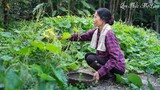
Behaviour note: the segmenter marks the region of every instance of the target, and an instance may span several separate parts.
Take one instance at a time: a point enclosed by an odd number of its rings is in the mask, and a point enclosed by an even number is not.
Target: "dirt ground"
[[[88,88],[91,90],[129,90],[132,89],[128,86],[123,84],[119,84],[111,81],[109,80],[103,80],[99,81],[95,86]],[[155,90],[160,90],[160,80],[157,80],[158,77],[156,76],[145,74],[139,74],[140,78],[141,77],[143,85],[142,86],[144,90],[150,90],[148,87],[148,83],[147,79],[148,77]],[[95,72],[92,68],[89,68],[85,69],[79,69],[78,72],[83,72],[87,73],[92,74]]]

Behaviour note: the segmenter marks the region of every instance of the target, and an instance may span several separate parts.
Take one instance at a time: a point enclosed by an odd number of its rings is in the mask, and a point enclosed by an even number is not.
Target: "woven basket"
[[[94,84],[95,82],[95,78],[94,80],[93,75],[81,72],[72,72],[67,74],[68,78],[68,83],[74,85],[74,86],[81,83],[82,85],[82,82],[84,86],[89,86]]]

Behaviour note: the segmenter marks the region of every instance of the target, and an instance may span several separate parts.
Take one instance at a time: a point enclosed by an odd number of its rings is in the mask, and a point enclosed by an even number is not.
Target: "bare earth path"
[[[109,80],[102,80],[104,81],[100,81],[93,87],[88,88],[91,90],[130,90],[130,87],[126,86],[128,85],[118,84]],[[139,76],[140,76],[142,80],[143,86],[142,86],[144,90],[150,90],[148,87],[148,83],[147,78],[149,78],[151,82],[151,83],[153,86],[155,90],[160,90],[160,80],[157,80],[158,77],[156,76],[145,74],[139,74]],[[88,68],[86,69],[81,69],[77,71],[79,72],[83,72],[87,73],[92,74],[95,72],[92,68]]]

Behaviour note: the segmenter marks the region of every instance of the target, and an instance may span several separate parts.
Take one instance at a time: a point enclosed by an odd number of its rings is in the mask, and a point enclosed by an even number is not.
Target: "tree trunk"
[[[54,10],[53,9],[53,5],[52,0],[48,0],[49,5],[50,4],[51,16],[55,16],[53,14]]]
[[[102,7],[102,0],[99,0],[99,7]]]
[[[71,7],[70,2],[72,1],[68,0],[68,15],[70,15],[71,10],[70,5]]]
[[[7,0],[2,0],[3,10],[4,18],[3,16],[3,21],[4,29],[7,30],[8,22],[8,10],[9,12],[7,5]]]
[[[122,8],[120,8],[120,22],[122,19]],[[121,0],[120,3],[120,4],[123,3],[123,0]]]
[[[113,3],[112,14],[115,14],[115,0],[113,0]]]
[[[125,22],[127,22],[128,18],[128,12],[129,8],[126,8],[125,15]],[[127,6],[128,4],[128,0],[126,2]]]
[[[132,18],[133,14],[135,8],[130,8],[129,14],[128,18],[129,16],[128,20],[128,24],[131,25],[132,24],[132,20],[133,16]]]
[[[106,3],[105,0],[103,0],[103,6],[104,8]]]
[[[132,25],[133,22],[134,17],[135,19],[135,12],[136,8],[134,8],[132,13],[131,16],[131,20],[130,21]]]
[[[117,0],[115,11],[115,13],[118,13],[119,1],[120,0]]]
[[[160,16],[157,14],[156,16],[155,14],[156,26],[156,30],[159,34],[159,20]]]
[[[113,3],[112,5],[113,0],[111,0],[110,3],[110,4],[109,8],[111,12],[112,14],[112,9],[113,5],[112,7]]]
[[[57,14],[60,14],[59,8],[60,6],[60,0],[56,0],[57,4],[56,6],[57,8]]]

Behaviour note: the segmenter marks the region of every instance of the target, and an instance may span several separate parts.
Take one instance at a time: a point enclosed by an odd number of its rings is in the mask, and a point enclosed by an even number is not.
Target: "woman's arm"
[[[87,32],[80,34],[76,33],[72,34],[71,38],[69,39],[72,41],[91,41],[93,33],[94,33],[95,29],[95,28],[91,30],[90,30]]]

